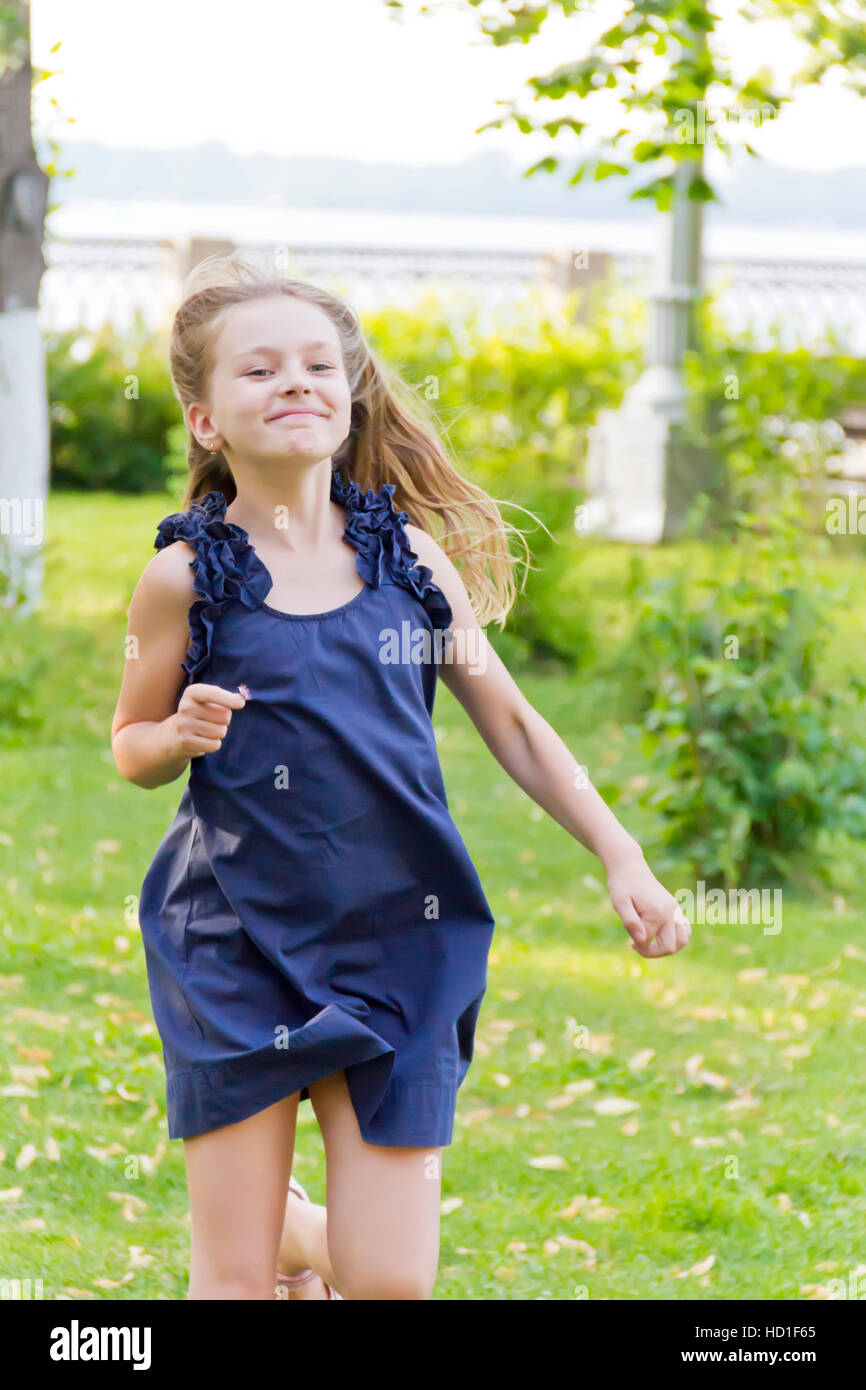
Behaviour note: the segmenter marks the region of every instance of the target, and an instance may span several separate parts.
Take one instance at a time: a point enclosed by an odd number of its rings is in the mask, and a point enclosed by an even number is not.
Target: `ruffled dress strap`
[[[223,521],[228,503],[222,491],[211,491],[202,499],[194,501],[189,511],[172,514],[159,523],[154,548],[158,551],[179,540],[186,542],[196,553],[190,562],[197,598],[189,610],[191,642],[181,666],[190,682],[195,681],[210,659],[214,626],[221,613],[235,600],[254,610],[265,600],[271,586],[270,576],[250,545],[248,534],[239,527]]]
[[[405,528],[410,516],[404,511],[395,511],[393,503],[395,484],[386,482],[378,492],[370,488],[364,493],[353,479],[344,482],[339,470],[332,471],[331,496],[345,507],[347,520],[344,536],[356,549],[358,570],[367,583],[376,589],[386,577],[414,594],[423,606],[435,628],[449,629],[454,616],[445,594],[434,582],[431,569],[421,564],[412,549]]]

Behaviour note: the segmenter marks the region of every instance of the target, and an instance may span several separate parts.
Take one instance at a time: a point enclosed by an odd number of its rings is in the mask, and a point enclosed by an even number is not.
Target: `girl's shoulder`
[[[188,543],[178,541],[150,557],[140,575],[130,602],[129,620],[137,629],[151,625],[157,628],[164,624],[184,620],[197,597],[194,569],[195,553]]]
[[[158,553],[150,563],[157,563],[164,554],[166,572],[179,572],[185,565],[197,599],[206,611],[209,622],[214,620],[232,599],[237,599],[249,608],[256,608],[266,598],[271,582],[267,571],[259,560],[244,530],[224,520],[228,501],[221,491],[212,491],[193,502],[189,509],[168,515],[158,524],[154,547]]]
[[[194,503],[188,512],[173,512],[159,522],[153,545],[156,555],[150,556],[136,586],[136,598],[149,603],[189,606],[202,595],[199,577],[201,543],[207,540],[206,524],[225,511],[225,501],[221,493],[213,492],[203,501],[208,504]]]
[[[146,600],[186,601],[187,608],[197,597],[196,579],[194,573],[202,540],[206,536],[205,528],[210,520],[219,513],[219,498],[225,511],[225,503],[221,493],[211,493],[205,507],[195,502],[190,510],[172,513],[159,522],[154,543],[155,554],[149,559],[142,572],[137,591]]]
[[[214,526],[223,529],[227,501],[222,491],[211,491],[204,498],[193,501],[189,510],[172,513],[161,520],[158,526],[154,547],[158,552],[171,545],[181,539],[193,548],[197,548],[202,542],[217,538],[213,531]]]

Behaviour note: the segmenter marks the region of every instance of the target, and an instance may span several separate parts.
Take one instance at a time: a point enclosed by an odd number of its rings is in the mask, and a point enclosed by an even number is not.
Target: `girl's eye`
[[[266,372],[270,369],[261,368],[253,369],[246,375],[254,375],[259,372]],[[317,363],[313,366],[323,367],[327,370],[332,369],[331,364],[321,363]]]

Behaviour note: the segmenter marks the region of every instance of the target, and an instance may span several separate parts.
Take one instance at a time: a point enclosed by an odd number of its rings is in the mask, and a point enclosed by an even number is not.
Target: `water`
[[[240,243],[300,243],[311,245],[516,251],[545,251],[586,246],[620,255],[652,254],[661,220],[656,214],[639,221],[596,221],[571,219],[358,210],[279,208],[259,205],[149,201],[71,200],[50,216],[50,235],[61,237],[139,237],[157,239],[190,236],[226,237]],[[861,233],[708,222],[705,229],[705,250],[708,257],[806,261],[841,261],[866,265],[866,237]]]

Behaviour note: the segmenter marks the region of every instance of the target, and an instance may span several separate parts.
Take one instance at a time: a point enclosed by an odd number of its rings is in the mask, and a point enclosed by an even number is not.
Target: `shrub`
[[[129,341],[120,341],[108,325],[97,332],[71,331],[46,337],[46,365],[51,427],[51,483],[53,487],[137,493],[166,490],[173,476],[171,429],[182,419],[179,405],[172,392],[167,367],[167,348],[160,335],[149,335],[139,328]]]

